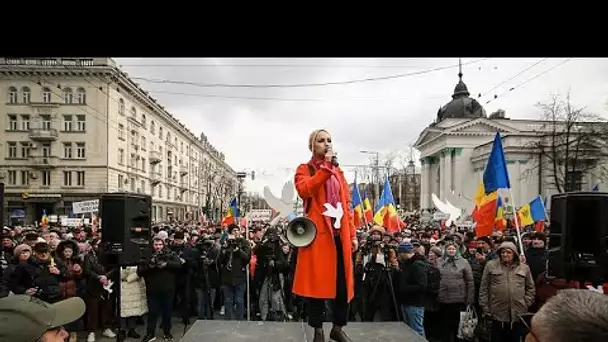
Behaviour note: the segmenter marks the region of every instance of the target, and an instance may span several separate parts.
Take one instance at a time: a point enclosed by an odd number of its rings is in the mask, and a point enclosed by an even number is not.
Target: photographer
[[[366,300],[363,321],[373,321],[377,311],[380,311],[380,321],[394,321],[398,313],[394,312],[394,292],[392,288],[392,271],[390,261],[395,268],[398,264],[396,258],[396,246],[388,244],[382,241],[382,235],[378,228],[374,226],[365,245],[371,246],[370,253],[363,257],[364,272],[363,279],[363,286],[367,301]]]
[[[244,239],[240,236],[240,230],[237,225],[233,224],[228,227],[230,233],[222,247],[219,259],[221,268],[220,268],[222,291],[224,297],[225,315],[225,320],[231,320],[233,316],[233,306],[236,305],[236,321],[244,318],[244,300],[246,288],[247,275],[246,270],[250,261],[251,255],[251,250],[248,241]]]
[[[262,321],[271,320],[282,321],[286,315],[283,287],[284,283],[284,279],[283,274],[287,267],[285,256],[282,250],[281,241],[277,231],[274,229],[269,229],[264,236],[260,246],[256,248],[255,253],[257,260],[257,270],[255,276],[255,282],[261,285],[259,293],[259,306]],[[272,315],[269,315],[269,305],[272,309]]]
[[[213,304],[216,294],[216,288],[219,287],[219,275],[217,261],[219,254],[219,247],[215,245],[215,240],[210,236],[204,236],[196,244],[194,250],[193,273],[193,282],[195,291],[197,298],[197,305],[198,319],[213,319]]]
[[[189,324],[190,308],[189,308],[192,289],[191,286],[194,259],[193,256],[193,249],[185,242],[185,235],[183,231],[176,231],[173,236],[173,239],[168,246],[171,251],[176,254],[182,264],[182,268],[175,270],[176,276],[176,286],[174,296],[174,305],[181,314],[184,324]]]
[[[395,277],[395,287],[398,293],[398,300],[400,304],[404,321],[409,326],[420,335],[425,337],[424,324],[424,308],[427,290],[427,263],[425,257],[417,254],[415,248],[411,242],[404,242],[398,247],[399,257],[399,270]]]
[[[148,316],[147,332],[142,342],[148,342],[155,339],[155,333],[159,314],[162,318],[161,327],[163,330],[165,340],[169,341],[173,339],[171,332],[172,325],[171,318],[175,288],[176,277],[175,272],[182,267],[182,263],[178,256],[165,247],[164,241],[158,237],[153,240],[153,246],[152,255],[148,258],[146,258],[138,265],[137,274],[145,279],[149,311]]]

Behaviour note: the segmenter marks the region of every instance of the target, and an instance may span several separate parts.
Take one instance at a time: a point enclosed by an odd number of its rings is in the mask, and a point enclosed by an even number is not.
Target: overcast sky
[[[379,59],[211,59],[190,59],[114,58],[123,70],[196,134],[204,132],[215,147],[225,153],[227,161],[236,171],[256,170],[256,181],[247,181],[247,191],[260,191],[268,184],[277,195],[286,181],[293,178],[294,168],[310,158],[306,140],[314,128],[327,128],[331,133],[342,164],[369,164],[370,158],[359,150],[379,151],[384,155],[398,152],[405,153],[423,129],[435,119],[438,108],[451,100],[451,95],[458,80],[458,59],[385,58]],[[504,109],[508,117],[537,119],[540,114],[534,105],[554,93],[565,94],[570,91],[574,103],[602,116],[608,117],[608,59],[544,59],[462,58],[464,80],[472,96],[480,101],[488,114],[498,109]],[[346,84],[288,87],[284,86],[351,81],[370,78],[387,78]],[[280,87],[233,87],[203,86],[208,84],[239,85],[284,85]],[[351,181],[355,173],[347,172],[347,177]]]

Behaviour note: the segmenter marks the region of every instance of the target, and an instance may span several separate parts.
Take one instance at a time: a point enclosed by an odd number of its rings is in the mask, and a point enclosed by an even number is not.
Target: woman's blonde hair
[[[309,144],[308,146],[310,151],[314,153],[314,148],[313,150],[314,143],[316,140],[317,136],[320,132],[324,132],[330,135],[330,134],[327,130],[323,129],[317,129],[312,132],[309,137]]]

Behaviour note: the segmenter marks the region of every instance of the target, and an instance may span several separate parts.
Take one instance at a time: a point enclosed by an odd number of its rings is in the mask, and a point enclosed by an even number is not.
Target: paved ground
[[[184,333],[184,326],[182,322],[181,318],[175,317],[173,319],[173,324],[172,333],[176,342],[180,340]],[[136,331],[141,335],[140,339],[133,339],[128,338],[124,341],[141,341],[141,340],[145,334],[145,325],[137,325]],[[96,332],[96,342],[105,342],[116,341],[116,338],[109,338],[102,336],[101,332]],[[87,342],[87,333],[79,333],[78,338],[78,342]],[[156,335],[157,339],[156,341],[163,341],[163,337],[162,330],[159,328]],[[189,329],[196,320],[194,316],[191,321],[191,325],[188,326]]]

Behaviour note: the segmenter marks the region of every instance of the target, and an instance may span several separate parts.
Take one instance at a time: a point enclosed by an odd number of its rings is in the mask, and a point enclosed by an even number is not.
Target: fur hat
[[[32,248],[29,245],[25,244],[20,244],[14,248],[13,254],[16,258],[17,257],[24,251],[29,251],[30,253],[32,252]]]

